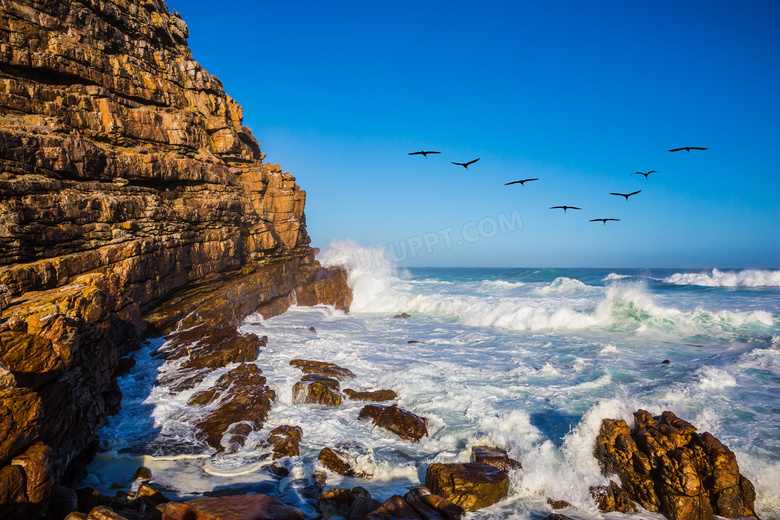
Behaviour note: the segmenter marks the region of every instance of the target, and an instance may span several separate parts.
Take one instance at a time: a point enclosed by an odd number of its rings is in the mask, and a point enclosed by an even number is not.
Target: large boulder
[[[448,464],[436,463],[428,466],[425,479],[425,485],[431,492],[448,500],[468,511],[474,511],[491,505],[507,497],[509,489],[509,477],[507,473],[487,463],[470,463],[460,464],[456,463]]]
[[[603,419],[594,452],[605,476],[618,475],[629,497],[649,511],[662,513],[673,520],[708,520],[717,515],[729,518],[756,516],[754,505],[755,493],[752,483],[740,473],[734,453],[708,432],[699,434],[694,426],[668,411],[655,417],[643,409],[634,413],[635,426],[632,430],[623,420]]]
[[[361,444],[356,442],[343,442],[335,445],[334,448],[326,447],[322,449],[318,457],[318,462],[328,469],[334,472],[348,477],[371,478],[373,475],[375,463],[373,451]]]
[[[267,440],[259,444],[255,449],[271,449],[273,453],[272,457],[274,460],[285,457],[290,457],[299,455],[299,448],[302,437],[302,430],[299,426],[283,425],[270,431]]]
[[[428,436],[427,425],[427,420],[408,411],[402,409],[395,405],[388,406],[369,404],[362,409],[359,415],[359,419],[372,420],[373,424],[386,429],[394,433],[403,439],[415,442],[419,441],[424,436]]]
[[[474,446],[472,449],[470,459],[471,462],[481,462],[493,465],[495,467],[506,472],[517,469],[521,469],[523,465],[518,461],[510,458],[505,450],[499,448],[486,446]]]
[[[368,401],[377,402],[394,400],[397,396],[396,392],[392,390],[386,390],[364,391],[362,392],[351,389],[346,389],[342,392],[351,400],[356,401]]]
[[[459,520],[464,511],[462,507],[440,496],[431,493],[429,489],[423,487],[413,489],[403,496],[397,495],[391,496],[378,508],[365,517],[366,520]]]

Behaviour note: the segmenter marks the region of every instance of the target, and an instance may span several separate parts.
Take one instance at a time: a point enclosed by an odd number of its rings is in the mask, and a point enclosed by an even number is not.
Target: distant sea
[[[509,499],[473,514],[468,518],[537,519],[550,512],[546,497],[565,500],[578,509],[561,512],[579,518],[603,518],[589,497],[589,487],[606,483],[591,452],[603,418],[623,418],[632,426],[632,413],[641,408],[658,415],[666,409],[717,437],[735,452],[741,471],[755,484],[760,518],[780,517],[780,270],[444,268],[399,268],[378,261],[356,261],[355,251],[323,254],[324,263],[350,263],[354,301],[349,315],[327,307],[295,308],[276,318],[248,317],[241,330],[268,336],[268,345],[256,361],[279,396],[263,431],[254,433],[239,453],[215,456],[197,440],[183,414],[191,392],[174,395],[154,382],[166,365],[150,355],[161,343],[153,341],[136,354],[138,367],[119,381],[125,396],[121,411],[101,432],[104,451],[91,466],[86,483],[108,492],[123,464],[130,474],[141,462],[151,467],[157,483],[176,495],[254,483],[311,513],[290,482],[312,475],[319,450],[345,440],[362,445],[355,462],[371,479],[329,476],[328,487],[366,487],[380,500],[422,484],[429,462],[468,461],[471,446],[484,444],[504,448],[524,466],[513,474]],[[329,361],[352,370],[357,378],[341,385],[359,390],[395,389],[402,407],[427,418],[430,436],[414,444],[356,419],[363,403],[348,402],[337,408],[292,404],[291,388],[302,374],[288,363],[295,358]],[[285,461],[292,475],[280,485],[265,475],[253,447],[270,429],[284,423],[303,427],[302,456]],[[220,369],[203,384],[207,385],[227,369]],[[641,518],[663,518],[646,512]],[[393,318],[407,312],[411,318]]]

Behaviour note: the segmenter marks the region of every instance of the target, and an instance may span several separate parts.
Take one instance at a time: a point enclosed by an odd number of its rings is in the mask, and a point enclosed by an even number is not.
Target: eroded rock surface
[[[333,363],[310,360],[294,359],[290,361],[290,365],[298,368],[306,374],[313,374],[336,379],[340,381],[354,378],[355,376],[349,369],[341,367]]]
[[[648,411],[640,410],[634,413],[635,424],[633,430],[622,420],[607,419],[603,420],[594,453],[605,475],[618,475],[629,498],[651,512],[660,512],[673,520],[705,520],[718,515],[728,518],[756,516],[754,507],[755,493],[752,483],[740,473],[734,453],[708,432],[699,434],[694,426],[668,411],[654,418]]]
[[[369,404],[362,409],[359,415],[359,419],[371,420],[375,426],[381,427],[394,433],[403,439],[415,442],[419,441],[422,437],[428,435],[426,419],[408,411],[402,409],[396,405],[386,406],[373,404]]]
[[[297,298],[300,305],[327,303],[347,311],[351,298],[342,269],[324,269],[316,262],[305,227],[305,193],[281,166],[263,163],[264,152],[242,121],[242,107],[225,93],[222,83],[195,62],[187,45],[188,26],[160,0],[65,0],[54,2],[7,0],[0,2],[0,361],[10,375],[0,370],[0,463],[0,495],[9,497],[0,516],[16,515],[38,491],[19,485],[21,474],[33,469],[11,463],[38,442],[49,447],[47,480],[62,482],[83,462],[109,412],[117,408],[119,396],[111,382],[123,369],[119,362],[147,334],[196,331],[205,342],[181,342],[192,364],[189,384],[216,365],[255,360],[259,339],[233,334],[243,317],[276,300],[273,313],[282,312]]]
[[[462,507],[440,496],[433,494],[426,487],[412,489],[403,496],[395,495],[389,498],[377,509],[365,517],[366,520],[439,520],[459,520],[464,511]]]
[[[358,401],[370,401],[377,402],[388,401],[396,399],[397,395],[395,391],[391,390],[360,391],[356,391],[352,389],[346,389],[342,392],[351,400]]]
[[[319,404],[331,406],[338,406],[343,403],[343,398],[340,392],[340,384],[336,379],[315,374],[307,374],[301,378],[299,382],[295,384],[292,391],[294,404]]]
[[[483,463],[448,464],[435,463],[428,466],[425,479],[425,485],[431,492],[448,500],[468,511],[474,511],[491,505],[503,499],[508,495],[509,485],[509,478],[507,473],[489,464]]]

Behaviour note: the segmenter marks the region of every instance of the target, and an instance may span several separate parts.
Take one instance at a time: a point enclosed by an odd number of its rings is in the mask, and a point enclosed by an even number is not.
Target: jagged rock
[[[263,494],[241,495],[221,497],[205,497],[184,502],[170,503],[165,507],[163,514],[163,520],[223,520],[228,518],[235,519],[270,520],[304,520],[303,514],[296,508],[284,504],[277,499]]]
[[[483,463],[445,464],[436,463],[429,465],[426,474],[425,485],[431,492],[444,498],[460,506],[467,511],[474,511],[491,505],[507,497],[509,486],[509,478],[507,473],[489,464]]]
[[[755,493],[749,480],[740,474],[735,455],[724,445],[709,433],[698,434],[695,427],[668,411],[656,417],[641,409],[634,413],[635,427],[632,431],[623,420],[603,419],[594,452],[604,475],[616,474],[620,477],[623,488],[632,500],[651,512],[660,512],[673,520],[705,520],[717,515],[728,518],[756,516],[754,506]]]
[[[368,520],[435,520],[439,519],[454,520],[460,519],[464,509],[460,506],[430,492],[426,487],[413,489],[403,496],[395,495],[389,498],[377,509],[364,518]]]
[[[37,0],[0,1],[0,291],[0,361],[14,377],[0,386],[0,473],[15,473],[9,462],[39,440],[52,448],[50,479],[57,482],[85,462],[109,411],[116,408],[118,394],[110,381],[124,370],[118,362],[148,334],[165,334],[207,325],[197,333],[206,343],[186,343],[191,362],[206,371],[230,362],[255,360],[258,339],[234,336],[241,320],[262,305],[282,298],[287,307],[298,297],[300,304],[332,303],[345,312],[351,300],[344,269],[323,269],[315,259],[305,227],[305,193],[280,166],[261,162],[264,156],[250,130],[242,125],[242,108],[226,94],[221,83],[195,62],[187,45],[188,26],[161,1],[42,2]],[[228,347],[205,347],[224,333]]]
[[[272,430],[269,434],[268,439],[259,445],[256,449],[264,449],[271,448],[273,452],[273,460],[285,457],[295,456],[299,455],[299,447],[302,436],[302,429],[298,426],[282,425]]]
[[[333,472],[349,477],[370,478],[373,476],[373,467],[375,464],[373,452],[361,444],[353,442],[343,442],[338,444],[333,448],[325,447],[321,451],[318,457],[319,463]],[[356,466],[362,468],[360,471],[356,470]]]
[[[592,487],[590,490],[591,495],[596,501],[599,510],[606,512],[611,512],[632,513],[637,511],[636,506],[631,499],[629,494],[613,481],[610,481],[609,486],[604,486]]]
[[[242,363],[219,378],[213,388],[193,395],[189,401],[190,405],[209,405],[218,401],[218,405],[207,416],[196,423],[200,438],[219,451],[224,451],[226,448],[222,441],[224,433],[228,433],[227,446],[230,452],[243,444],[248,434],[261,428],[275,397],[274,391],[265,385],[266,379],[259,368],[253,364]]]
[[[317,500],[317,506],[322,515],[323,520],[327,520],[334,516],[342,517],[348,520],[354,518],[362,520],[367,514],[381,506],[382,503],[372,498],[370,493],[365,488],[359,487],[352,488],[354,489],[335,488],[323,491]]]
[[[396,392],[392,390],[379,390],[364,392],[359,392],[352,389],[346,389],[342,392],[351,400],[358,401],[370,401],[379,402],[393,400],[397,398]]]
[[[473,446],[470,458],[471,462],[481,462],[490,464],[499,469],[506,472],[516,469],[521,469],[522,465],[519,461],[509,458],[506,451],[499,448],[484,446]]]
[[[395,405],[387,406],[370,404],[365,406],[361,411],[359,415],[359,419],[371,419],[374,425],[387,429],[394,433],[403,439],[415,442],[419,441],[422,437],[428,435],[426,423],[426,419],[400,408]]]
[[[339,406],[344,401],[339,391],[339,382],[335,379],[314,374],[307,374],[297,383],[293,387],[293,397],[292,399],[294,404],[317,404],[333,406]]]
[[[164,348],[167,360],[171,361],[186,357],[185,361],[177,367],[178,371],[190,369],[213,368],[223,367],[236,362],[248,362],[256,360],[261,349],[267,345],[267,336],[259,337],[252,333],[242,334],[237,331],[235,326],[227,326],[216,329],[210,329],[207,323],[182,331],[177,331],[166,337],[167,342]]]
[[[294,359],[290,361],[290,365],[298,368],[306,374],[315,374],[326,377],[336,379],[340,381],[354,378],[355,376],[349,369],[343,368],[333,363],[308,360]]]
[[[564,500],[554,500],[548,497],[547,499],[547,503],[554,509],[562,509],[566,508],[571,507],[570,503]]]

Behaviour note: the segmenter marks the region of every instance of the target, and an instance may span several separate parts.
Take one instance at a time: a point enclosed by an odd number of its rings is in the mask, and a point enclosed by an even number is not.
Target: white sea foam
[[[549,284],[549,285],[536,289],[536,293],[543,295],[555,295],[574,296],[599,290],[597,288],[589,286],[578,280],[566,277],[559,277]]]
[[[664,279],[663,282],[678,285],[690,285],[724,287],[780,287],[780,270],[756,270],[728,271],[722,271],[718,269],[714,269],[709,273],[705,272],[695,273],[676,273]]]
[[[632,277],[629,275],[614,273],[610,273],[610,274],[603,278],[601,282],[609,282],[616,281]]]

